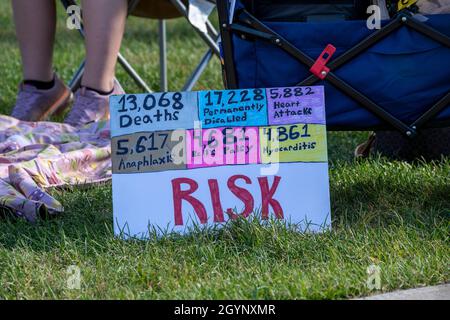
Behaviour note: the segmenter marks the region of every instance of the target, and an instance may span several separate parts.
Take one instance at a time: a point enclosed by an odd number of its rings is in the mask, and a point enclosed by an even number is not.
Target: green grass
[[[330,133],[329,138],[330,170],[333,222],[333,231],[322,234],[298,234],[276,226],[268,227],[241,221],[217,232],[199,232],[185,237],[172,236],[146,242],[117,240],[112,233],[111,184],[77,190],[53,191],[54,195],[64,204],[66,211],[61,217],[51,221],[42,221],[33,226],[21,221],[6,219],[0,221],[0,298],[184,298],[188,299],[243,298],[295,298],[347,298],[375,293],[367,288],[367,267],[372,264],[380,265],[383,291],[449,282],[450,160],[444,158],[441,162],[409,164],[378,159],[356,162],[352,160],[352,151],[355,145],[366,137],[367,133]],[[17,84],[21,80],[20,63],[11,18],[9,1],[0,3],[0,112],[8,113],[14,103]],[[158,86],[158,65],[155,22],[133,19],[129,23],[123,52],[154,87]],[[171,89],[180,87],[190,68],[205,48],[183,22],[170,22],[169,27]],[[82,57],[83,46],[76,32],[64,29],[64,20],[60,18],[55,55],[55,66],[63,79],[68,80]],[[216,89],[222,87],[219,62],[214,61],[196,89]],[[81,268],[82,280],[81,290],[69,290],[66,285],[67,277],[66,268],[72,264]],[[137,88],[118,67],[118,77],[129,92],[137,92]]]

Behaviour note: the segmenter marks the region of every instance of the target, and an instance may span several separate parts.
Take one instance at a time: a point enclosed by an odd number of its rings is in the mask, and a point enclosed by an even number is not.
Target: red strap
[[[328,74],[330,70],[326,65],[336,51],[336,49],[333,45],[329,44],[328,44],[324,51],[323,51],[310,70],[314,75],[323,80]]]

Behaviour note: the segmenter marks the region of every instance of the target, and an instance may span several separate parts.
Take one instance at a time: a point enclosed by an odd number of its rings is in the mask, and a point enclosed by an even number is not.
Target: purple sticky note
[[[312,124],[326,124],[325,113],[325,107],[324,86],[312,86],[310,87],[298,87],[276,88],[271,88],[267,89],[268,110],[269,125],[295,124],[299,123]]]

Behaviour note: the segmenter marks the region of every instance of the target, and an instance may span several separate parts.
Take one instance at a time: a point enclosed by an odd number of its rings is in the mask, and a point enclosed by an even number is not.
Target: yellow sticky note
[[[328,160],[327,153],[326,125],[308,124],[294,124],[292,125],[274,126],[260,127],[260,140],[261,160],[263,164],[272,163],[301,162],[325,162]]]
[[[399,1],[398,2],[398,11],[402,10],[403,9],[407,8],[413,5],[419,1],[417,0],[401,0]]]

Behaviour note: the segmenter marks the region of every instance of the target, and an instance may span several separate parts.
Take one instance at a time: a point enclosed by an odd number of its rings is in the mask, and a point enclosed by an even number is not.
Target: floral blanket
[[[63,206],[45,190],[51,187],[96,183],[110,179],[111,175],[110,140],[109,122],[102,122],[94,123],[78,129],[65,124],[48,122],[23,122],[11,117],[0,115],[0,212],[10,212],[31,222],[35,221],[40,217],[46,215],[57,215],[65,210]]]

